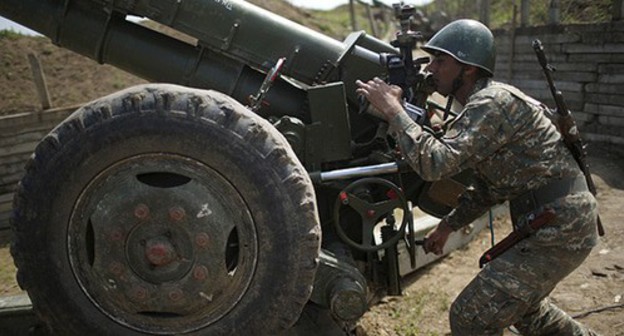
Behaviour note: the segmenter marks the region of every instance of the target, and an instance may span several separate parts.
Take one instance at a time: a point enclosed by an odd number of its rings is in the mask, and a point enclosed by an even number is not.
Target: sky
[[[32,35],[37,33],[23,26],[17,24],[11,21],[0,16],[0,30],[13,30],[20,33],[25,34]]]
[[[338,6],[349,3],[349,0],[285,0],[296,6],[304,8],[326,10],[332,9]],[[0,30],[11,29],[20,33],[32,35],[37,33],[0,16]],[[403,0],[404,4],[423,5],[431,2],[434,0]],[[394,3],[400,2],[397,0],[382,0],[380,1],[390,6]],[[364,0],[364,2],[372,3],[372,0]]]

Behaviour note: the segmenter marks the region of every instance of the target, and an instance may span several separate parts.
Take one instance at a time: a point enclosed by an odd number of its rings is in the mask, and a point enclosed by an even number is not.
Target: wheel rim
[[[221,175],[203,163],[179,155],[157,153],[132,157],[119,162],[105,169],[88,184],[75,204],[68,228],[68,252],[72,271],[86,296],[102,312],[118,323],[139,331],[155,334],[188,332],[206,327],[230,312],[240,301],[250,285],[258,259],[258,245],[255,226],[249,209],[235,187]]]

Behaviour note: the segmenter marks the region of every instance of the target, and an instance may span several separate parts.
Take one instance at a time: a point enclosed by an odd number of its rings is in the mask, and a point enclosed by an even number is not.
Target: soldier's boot
[[[546,298],[539,303],[536,308],[530,311],[518,322],[513,325],[522,335],[533,335],[537,336],[544,335],[558,335],[581,336],[599,336],[599,334],[576,321],[570,316],[553,304]]]

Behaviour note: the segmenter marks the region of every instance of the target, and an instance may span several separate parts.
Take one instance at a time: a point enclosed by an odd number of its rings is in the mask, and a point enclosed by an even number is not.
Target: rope
[[[589,310],[588,311],[573,315],[570,316],[574,318],[575,319],[582,318],[594,313],[602,312],[608,310],[620,308],[624,308],[624,303],[619,303],[621,304],[618,304],[607,306],[600,307]]]
[[[489,226],[491,237],[491,246],[494,246],[495,244],[495,236],[493,224],[493,213],[491,209],[489,211]]]

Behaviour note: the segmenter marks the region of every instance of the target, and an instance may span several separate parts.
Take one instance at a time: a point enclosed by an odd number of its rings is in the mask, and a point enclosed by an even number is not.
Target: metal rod
[[[385,174],[396,173],[400,170],[396,161],[391,163],[386,163],[374,165],[341,169],[331,171],[312,173],[310,175],[313,180],[324,182],[336,180],[378,175]]]

